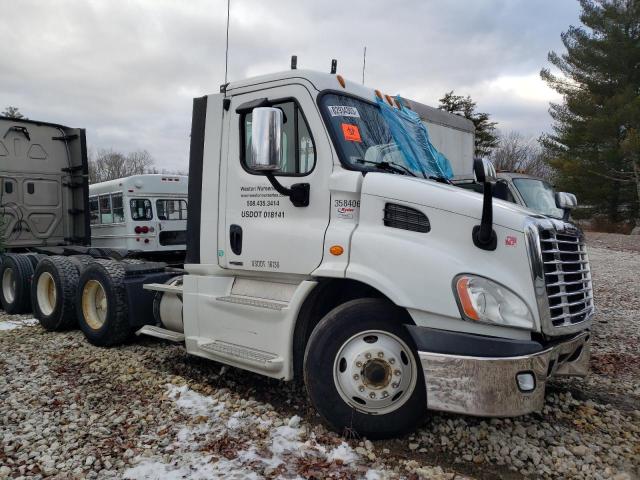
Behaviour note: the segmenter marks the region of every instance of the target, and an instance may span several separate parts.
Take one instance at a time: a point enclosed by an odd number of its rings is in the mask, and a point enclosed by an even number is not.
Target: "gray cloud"
[[[362,48],[367,45],[366,84],[432,104],[446,91],[454,89],[461,94],[471,94],[482,111],[490,112],[504,130],[517,129],[530,136],[550,128],[546,105],[553,96],[537,78],[537,71],[546,64],[547,51],[561,49],[560,33],[578,21],[578,4],[572,0],[408,0],[400,2],[327,0],[323,2],[232,0],[229,79],[233,80],[288,68],[290,54],[298,54],[300,67],[328,71],[331,57],[339,59],[339,71],[348,78],[361,80]],[[53,2],[31,0],[3,1],[0,19],[0,106],[17,105],[31,118],[86,127],[91,148],[111,147],[126,151],[141,148],[149,150],[162,168],[186,168],[192,97],[217,92],[224,79],[224,48],[226,8],[225,0],[171,1],[167,0],[113,1],[60,0]]]

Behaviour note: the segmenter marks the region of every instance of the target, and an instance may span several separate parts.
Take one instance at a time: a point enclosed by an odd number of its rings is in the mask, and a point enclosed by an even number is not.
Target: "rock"
[[[583,445],[580,445],[576,446],[570,447],[570,451],[575,455],[581,457],[585,456],[589,451],[589,449]]]
[[[418,449],[419,445],[418,443],[409,443],[409,449],[412,451],[414,451]]]

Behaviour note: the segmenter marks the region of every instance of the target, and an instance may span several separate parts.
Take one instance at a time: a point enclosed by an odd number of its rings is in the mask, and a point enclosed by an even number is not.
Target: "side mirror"
[[[279,108],[265,107],[261,107],[252,109],[251,128],[251,154],[248,163],[249,168],[257,171],[266,172],[273,172],[281,169],[281,151],[283,124],[283,113]]]
[[[273,173],[282,169],[282,142],[284,117],[281,109],[270,107],[255,107],[252,111],[251,140],[251,152],[247,167],[257,172],[264,174],[275,190],[282,195],[287,196],[295,207],[305,207],[309,205],[310,197],[310,183],[296,183],[287,188],[279,182]]]
[[[571,210],[577,207],[577,199],[575,195],[567,192],[555,192],[555,198],[556,206],[561,209],[566,210]]]
[[[577,207],[577,199],[575,195],[567,192],[555,192],[555,198],[556,206],[564,211],[563,220],[568,221],[570,216],[571,210]]]
[[[477,181],[483,184],[483,205],[480,225],[473,226],[472,237],[474,243],[478,248],[489,251],[495,250],[497,246],[497,237],[495,232],[492,227],[492,181],[496,181],[497,175],[494,167],[492,163],[485,159],[474,159],[474,171]]]
[[[491,182],[496,181],[497,177],[496,171],[494,166],[489,160],[485,159],[474,159],[474,171],[476,179],[479,183]]]

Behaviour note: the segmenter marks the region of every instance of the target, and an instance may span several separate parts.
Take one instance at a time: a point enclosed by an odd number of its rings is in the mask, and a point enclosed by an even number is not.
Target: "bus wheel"
[[[412,339],[402,324],[398,321],[404,314],[403,310],[380,299],[357,299],[337,307],[326,315],[314,329],[307,345],[304,362],[304,379],[311,401],[324,420],[337,432],[349,431],[371,438],[381,438],[394,437],[415,429],[419,426],[426,413],[426,392],[423,373]]]
[[[79,325],[89,342],[99,346],[111,346],[121,344],[128,340],[132,333],[132,328],[129,326],[124,266],[119,261],[97,259],[86,268],[80,277],[79,286],[79,294],[76,300],[76,310]]]
[[[27,256],[19,254],[4,254],[0,269],[0,302],[4,310],[9,314],[15,314],[26,313],[30,311],[30,294],[29,283],[33,274],[33,268],[32,263]]]
[[[64,330],[72,328],[76,325],[75,305],[79,276],[77,266],[67,257],[59,256],[43,257],[39,262],[34,275],[31,287],[31,297],[34,316],[46,330],[53,331]]]

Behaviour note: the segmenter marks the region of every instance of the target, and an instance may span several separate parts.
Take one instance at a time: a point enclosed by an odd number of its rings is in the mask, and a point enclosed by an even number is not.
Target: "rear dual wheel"
[[[133,331],[129,323],[125,282],[125,270],[123,264],[117,261],[109,260],[95,260],[81,275],[79,281],[79,294],[76,300],[76,312],[79,326],[91,344],[102,346],[111,346],[124,343],[129,339]]]
[[[80,264],[73,257],[55,256],[41,258],[33,277],[31,288],[31,297],[33,313],[43,327],[50,331],[55,331],[71,329],[76,325],[75,308],[75,299],[77,294],[78,282],[81,269]]]
[[[0,266],[0,303],[5,311],[9,314],[18,314],[30,312],[30,296],[29,285],[34,272],[32,260],[26,255],[20,254],[4,254]]]
[[[413,341],[403,325],[398,321],[406,314],[403,310],[380,299],[358,299],[346,303],[329,312],[320,322],[314,330],[307,345],[304,363],[305,384],[313,404],[325,421],[338,432],[352,431],[370,438],[384,438],[396,436],[415,429],[423,419],[426,411],[426,392],[423,374]]]

